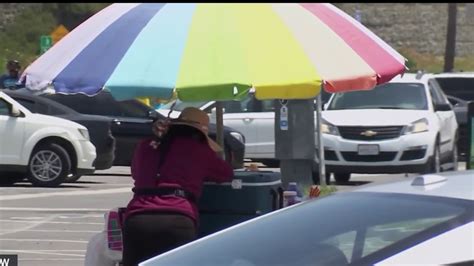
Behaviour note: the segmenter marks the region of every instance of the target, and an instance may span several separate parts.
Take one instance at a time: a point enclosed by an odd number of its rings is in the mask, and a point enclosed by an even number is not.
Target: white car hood
[[[331,124],[338,126],[382,126],[403,125],[407,125],[415,121],[428,116],[429,111],[425,110],[401,110],[379,109],[347,109],[345,110],[328,110],[322,112],[322,117]]]

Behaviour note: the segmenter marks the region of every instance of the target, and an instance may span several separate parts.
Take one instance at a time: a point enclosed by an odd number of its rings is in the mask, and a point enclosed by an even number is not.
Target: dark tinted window
[[[0,99],[0,115],[9,115],[9,106],[10,106],[7,102],[2,99]]]
[[[422,242],[430,235],[430,231],[435,230],[437,235],[450,229],[448,224],[461,224],[473,219],[472,214],[473,210],[472,201],[411,195],[370,193],[359,193],[343,193],[312,201],[284,210],[275,215],[255,220],[243,226],[212,237],[156,260],[156,265],[195,265],[198,261],[200,265],[215,266],[219,265],[250,265],[254,266],[273,265],[348,265],[358,265],[359,260],[366,260],[376,253],[391,256],[401,243],[408,240]],[[414,242],[407,244],[406,248],[411,247]]]
[[[33,113],[37,113],[35,102],[28,100],[16,98],[14,98],[17,102],[26,108],[31,112]]]
[[[449,78],[436,78],[436,79],[440,85],[441,89],[443,90],[445,94],[454,96],[462,99],[468,101],[474,101],[474,77],[469,78],[455,77]]]
[[[336,93],[327,110],[354,109],[368,109],[372,108],[379,109],[405,109],[426,110],[428,109],[427,98],[425,92],[424,85],[420,83],[385,83],[387,84],[379,85],[372,90],[364,91],[358,91],[342,93]]]

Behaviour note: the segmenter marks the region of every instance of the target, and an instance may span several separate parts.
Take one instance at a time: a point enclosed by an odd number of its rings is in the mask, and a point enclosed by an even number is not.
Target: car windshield
[[[247,266],[280,265],[348,265],[370,265],[379,260],[393,255],[401,249],[400,245],[411,246],[424,241],[431,236],[450,230],[452,224],[467,223],[466,219],[472,220],[473,207],[472,202],[467,200],[399,194],[364,192],[339,193],[282,210],[276,215],[271,215],[253,220],[244,225],[195,242],[187,246],[151,260],[143,265],[195,265],[198,261],[200,265],[215,266],[219,265]]]
[[[176,100],[176,103],[174,107],[173,106],[173,110],[177,111],[181,111],[188,107],[194,107],[199,108],[205,104],[206,103],[208,103],[204,101],[202,102],[183,102],[180,100]],[[175,102],[170,102],[168,103],[160,108],[160,109],[164,109],[168,110],[171,109],[171,108],[174,103]]]
[[[358,109],[403,109],[426,110],[428,109],[428,105],[427,98],[423,84],[419,83],[397,83],[393,82],[377,86],[373,90],[348,92],[344,93],[337,93],[333,98],[327,110]]]
[[[436,79],[443,91],[447,95],[451,95],[466,101],[474,101],[474,78],[470,78],[454,77],[446,78],[438,77]]]

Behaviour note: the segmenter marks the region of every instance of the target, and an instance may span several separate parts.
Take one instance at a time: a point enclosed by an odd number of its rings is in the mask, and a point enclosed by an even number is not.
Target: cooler
[[[282,192],[281,185],[281,175],[279,172],[265,171],[255,171],[235,170],[232,183],[205,183],[199,205],[200,211],[200,220],[199,237],[201,237],[269,212],[277,209],[281,207],[281,196]]]

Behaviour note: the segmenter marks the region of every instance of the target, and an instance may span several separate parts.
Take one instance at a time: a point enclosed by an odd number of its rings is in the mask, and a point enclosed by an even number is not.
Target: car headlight
[[[336,126],[335,126],[323,119],[322,118],[321,125],[321,132],[324,134],[329,134],[333,135],[338,136],[340,135],[338,130]]]
[[[90,140],[90,138],[89,133],[87,129],[78,129],[80,133],[86,140]]]
[[[237,132],[231,132],[230,134],[235,138],[239,140],[240,142],[245,143],[245,139],[243,135]]]
[[[428,126],[429,124],[427,119],[426,118],[422,118],[413,122],[405,128],[404,134],[411,134],[424,132],[428,131]]]

